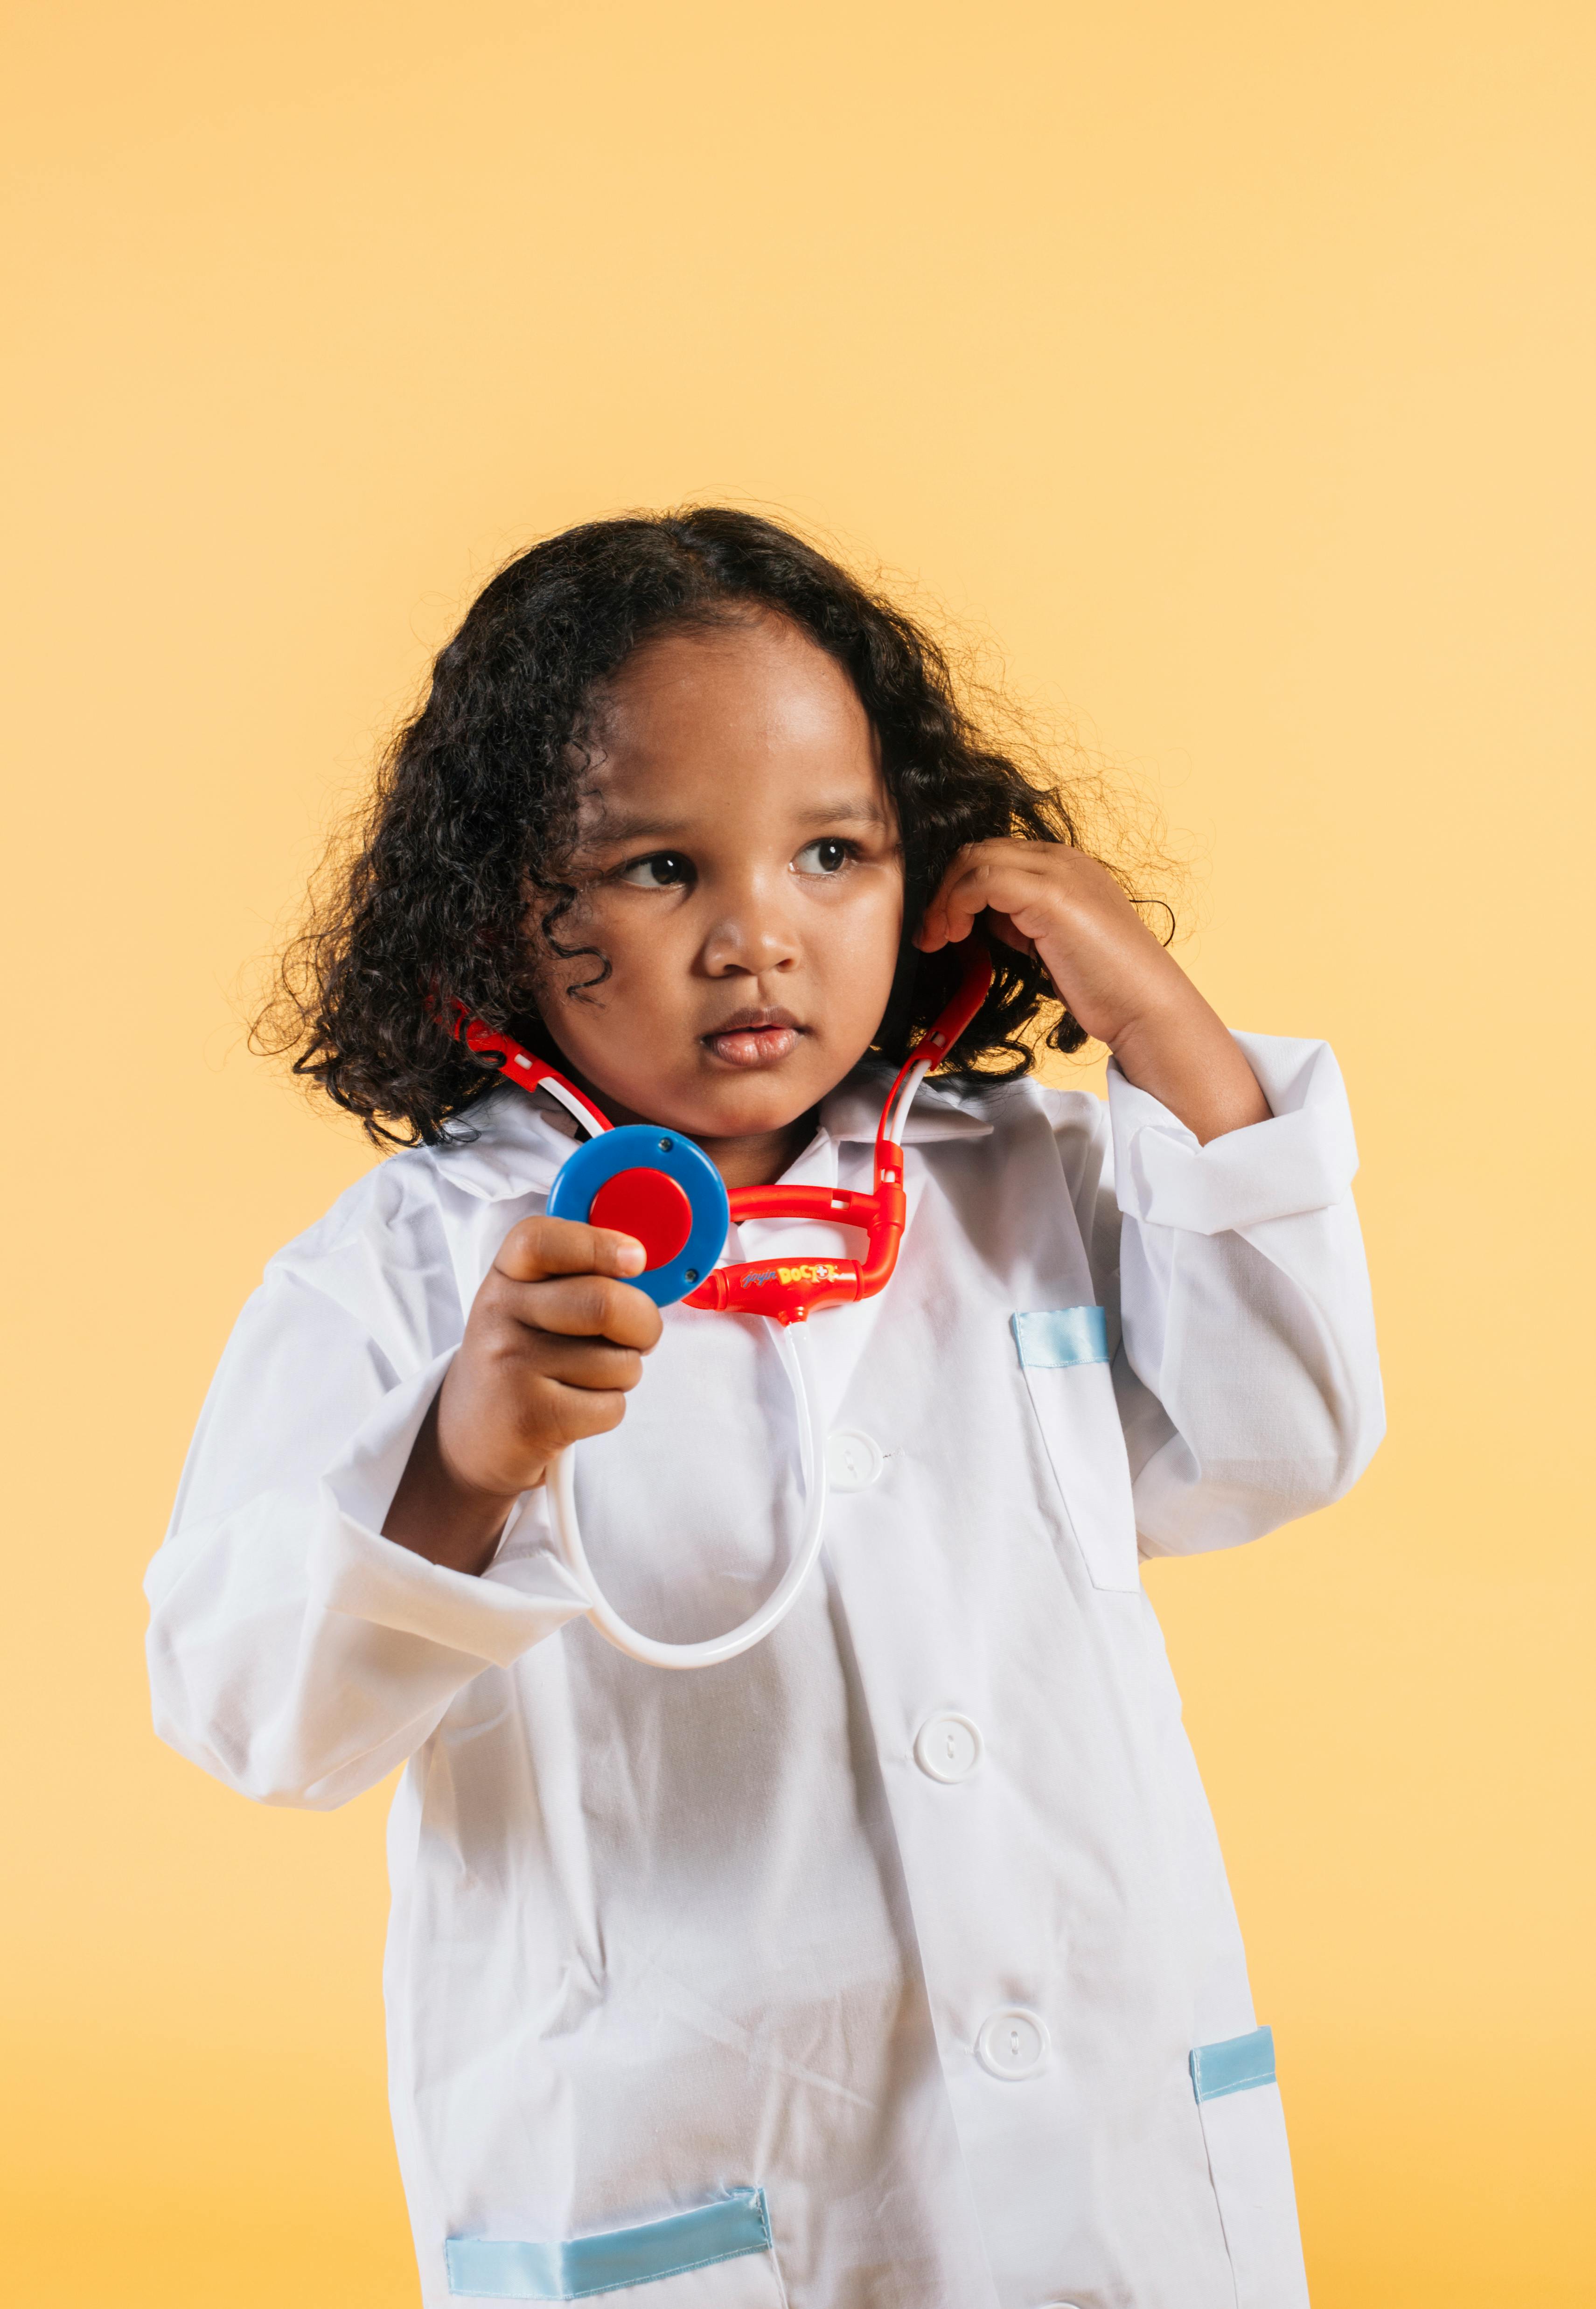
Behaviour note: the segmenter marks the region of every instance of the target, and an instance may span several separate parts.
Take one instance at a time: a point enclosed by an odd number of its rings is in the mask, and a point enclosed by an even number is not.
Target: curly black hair
[[[643,641],[662,632],[724,624],[761,611],[783,617],[847,670],[875,728],[904,845],[906,942],[893,996],[873,1049],[895,1060],[949,999],[961,970],[956,950],[922,956],[906,940],[961,844],[1001,836],[1081,843],[1076,818],[1061,791],[1028,775],[975,726],[942,650],[911,618],[789,530],[746,512],[712,506],[591,522],[548,539],[511,561],[484,589],[435,663],[427,700],[390,746],[355,846],[283,961],[275,996],[255,1024],[257,1046],[285,1054],[382,1144],[431,1144],[496,1080],[497,1062],[470,1056],[449,1030],[457,1006],[558,1059],[540,1024],[524,923],[532,893],[546,900],[541,930],[558,952],[557,924],[577,895],[567,873],[597,694]],[[1070,1052],[1086,1040],[1037,961],[996,942],[992,990],[948,1061],[953,1071],[1014,1076],[1031,1067],[1037,1041]]]

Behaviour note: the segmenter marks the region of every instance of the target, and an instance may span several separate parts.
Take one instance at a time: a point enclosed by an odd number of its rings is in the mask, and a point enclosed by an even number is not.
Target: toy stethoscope
[[[625,1232],[642,1242],[648,1264],[632,1282],[662,1307],[682,1299],[691,1307],[763,1316],[769,1321],[800,1413],[805,1521],[787,1571],[748,1620],[725,1635],[693,1643],[660,1642],[630,1627],[602,1596],[582,1545],[574,1493],[574,1446],[557,1453],[546,1477],[556,1538],[566,1566],[591,1601],[587,1615],[609,1643],[636,1660],[673,1670],[708,1666],[734,1657],[768,1636],[789,1611],[819,1558],[826,1498],[824,1440],[795,1330],[817,1309],[859,1301],[882,1291],[893,1273],[906,1218],[901,1131],[916,1091],[973,1018],[991,983],[992,965],[986,949],[973,939],[958,993],[910,1052],[887,1093],[876,1137],[873,1192],[777,1184],[728,1190],[714,1165],[694,1142],[669,1128],[643,1124],[616,1127],[563,1075],[513,1039],[461,1014],[454,1032],[474,1053],[500,1055],[505,1079],[553,1094],[591,1135],[561,1166],[548,1197],[548,1215]],[[864,1260],[786,1257],[716,1267],[732,1222],[800,1217],[821,1219],[865,1232],[869,1248]]]

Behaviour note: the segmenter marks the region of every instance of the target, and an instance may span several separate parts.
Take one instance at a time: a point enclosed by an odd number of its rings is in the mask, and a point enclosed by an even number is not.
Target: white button
[[[1050,2044],[1045,2026],[1038,2016],[1021,2008],[1005,2008],[988,2017],[976,2038],[976,2054],[982,2065],[994,2076],[1005,2080],[1020,2080],[1036,2075],[1046,2063]]]
[[[884,1464],[884,1455],[873,1439],[858,1431],[835,1431],[826,1439],[825,1463],[828,1485],[832,1490],[845,1492],[859,1492],[874,1484],[881,1475]]]
[[[932,1717],[923,1725],[915,1741],[914,1754],[919,1767],[929,1777],[946,1785],[962,1781],[976,1769],[982,1757],[983,1743],[979,1728],[968,1717],[946,1711]]]

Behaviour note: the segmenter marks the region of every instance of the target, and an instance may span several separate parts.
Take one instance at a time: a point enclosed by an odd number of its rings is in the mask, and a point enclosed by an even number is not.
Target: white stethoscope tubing
[[[789,1612],[819,1558],[826,1501],[824,1448],[813,1393],[807,1381],[798,1339],[791,1329],[771,1322],[798,1410],[806,1509],[804,1524],[786,1572],[767,1598],[745,1622],[724,1635],[693,1643],[669,1643],[646,1637],[621,1618],[600,1592],[582,1544],[574,1493],[574,1446],[566,1447],[551,1464],[546,1477],[554,1526],[562,1558],[584,1593],[591,1598],[587,1615],[608,1641],[634,1660],[669,1669],[699,1669],[731,1659],[763,1639]]]
[[[600,1589],[582,1544],[574,1492],[574,1445],[562,1451],[551,1464],[546,1479],[556,1539],[563,1559],[584,1594],[591,1598],[587,1615],[610,1644],[639,1662],[670,1669],[693,1669],[716,1665],[738,1656],[769,1635],[789,1612],[819,1558],[826,1501],[824,1449],[812,1389],[806,1380],[798,1332],[772,1320],[771,1327],[798,1408],[806,1507],[804,1525],[786,1573],[758,1610],[738,1627],[720,1637],[687,1644],[666,1642],[645,1636],[620,1617]],[[933,1052],[909,1071],[882,1124],[882,1137],[899,1145],[910,1104],[940,1052]],[[587,1129],[592,1128],[593,1111],[565,1092],[560,1082],[546,1078],[542,1084]]]
[[[915,1066],[907,1076],[889,1114],[883,1118],[882,1136],[895,1145],[901,1144],[903,1128],[913,1100],[941,1052],[934,1053]]]
[[[548,1094],[559,1102],[588,1134],[607,1130],[611,1127],[605,1117],[583,1100],[556,1076],[550,1073],[526,1087]]]

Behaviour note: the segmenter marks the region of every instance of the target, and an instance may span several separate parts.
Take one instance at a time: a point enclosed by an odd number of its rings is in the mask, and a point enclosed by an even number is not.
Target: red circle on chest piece
[[[630,1234],[643,1245],[648,1270],[662,1267],[678,1256],[687,1241],[693,1224],[692,1205],[681,1186],[665,1172],[652,1168],[635,1168],[617,1173],[598,1189],[589,1211],[590,1224]]]

